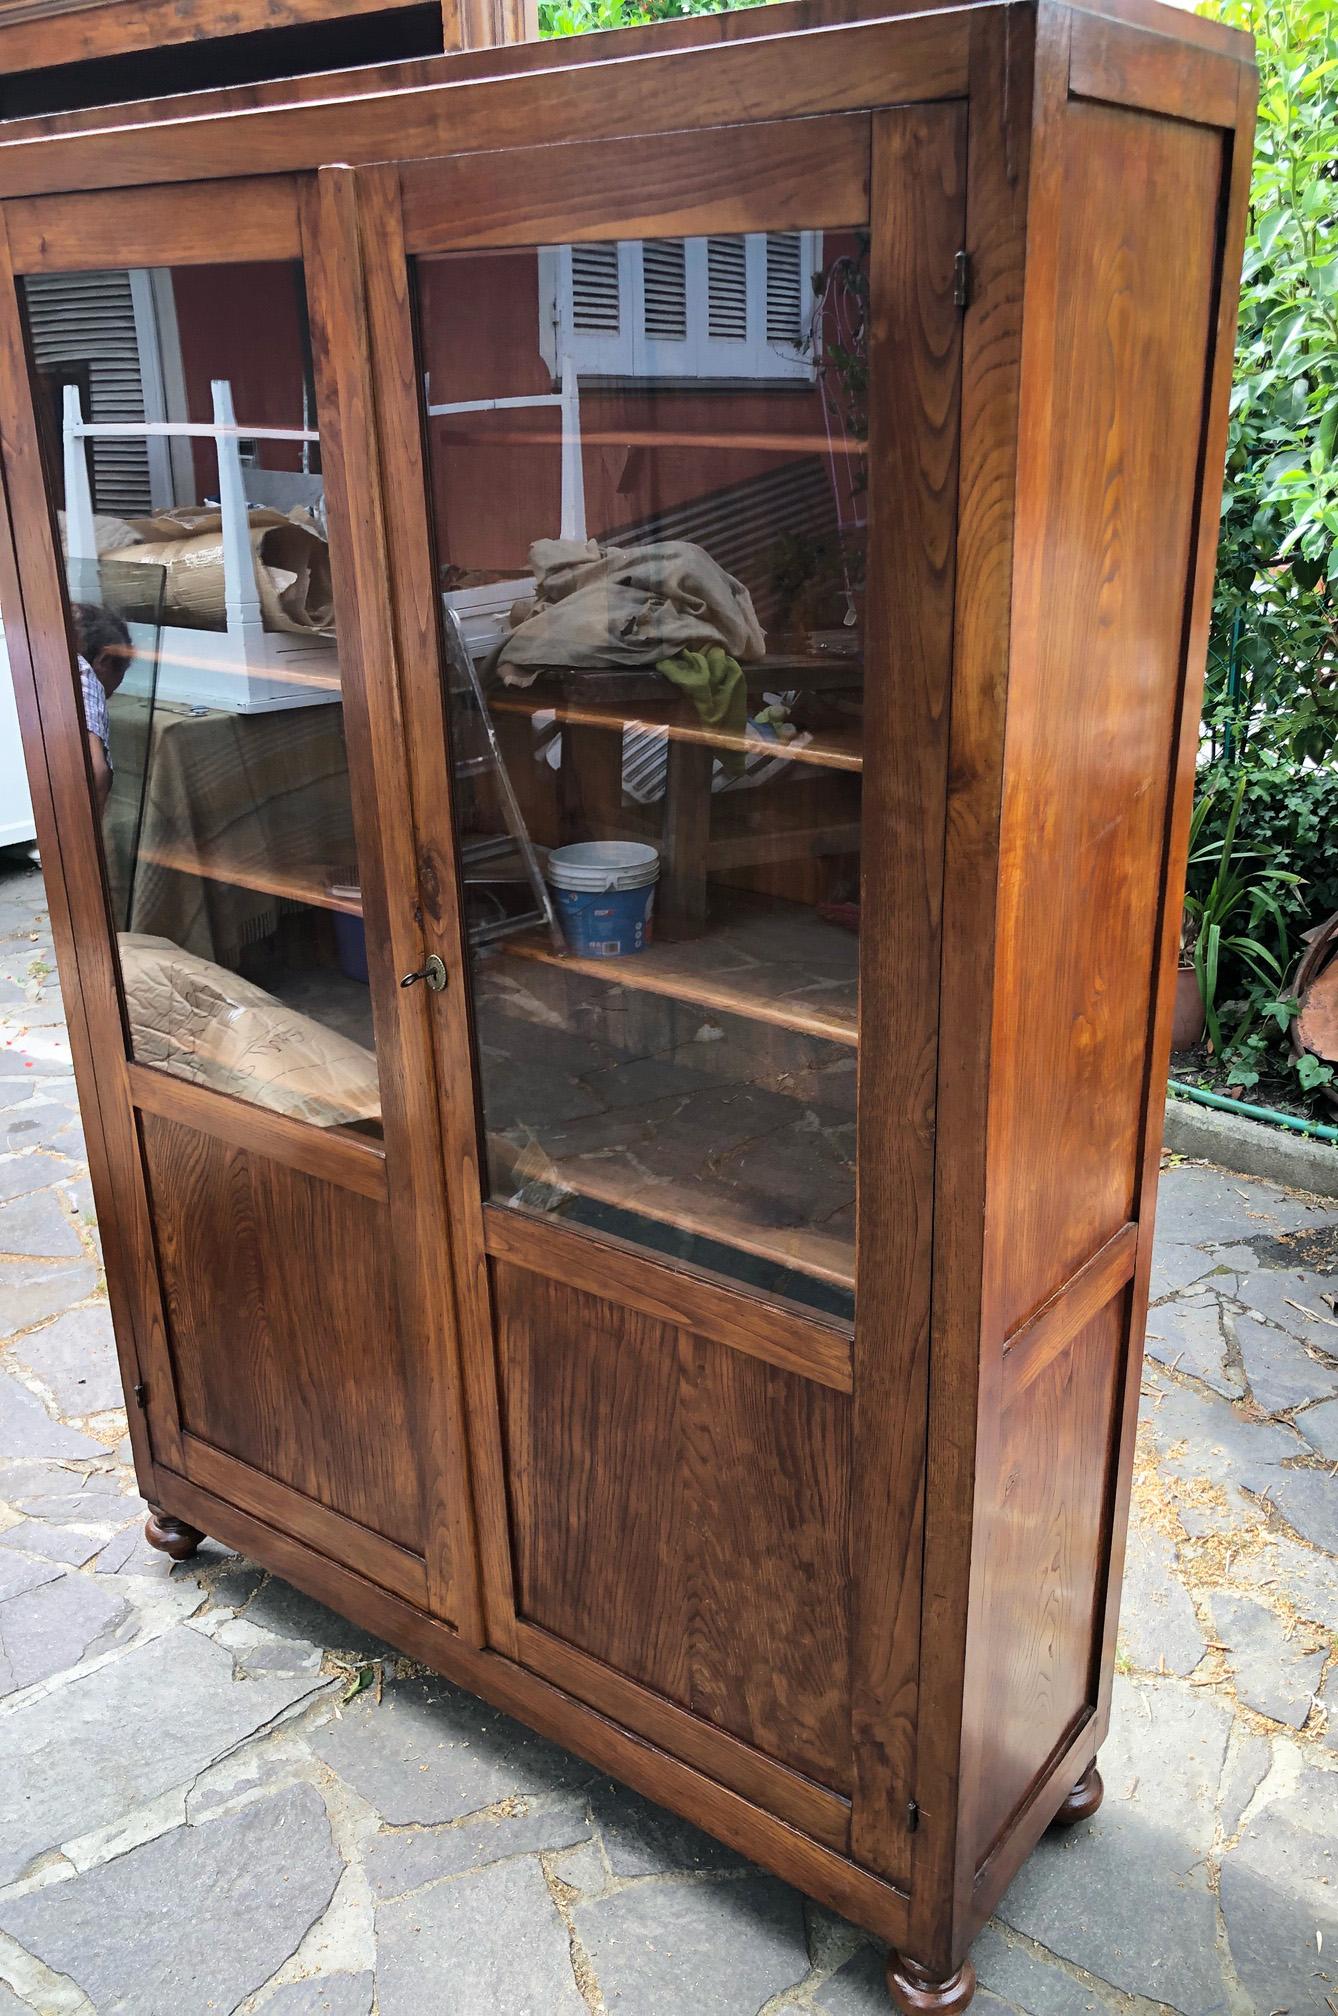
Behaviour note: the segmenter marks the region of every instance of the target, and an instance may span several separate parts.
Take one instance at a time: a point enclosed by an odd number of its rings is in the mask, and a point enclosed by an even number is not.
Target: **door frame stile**
[[[861,936],[858,1141],[877,1145],[857,1154],[858,1269],[853,1377],[851,1704],[853,1758],[852,1853],[883,1878],[909,1884],[915,1822],[913,1799],[919,1677],[939,1011],[938,988],[951,702],[963,316],[955,301],[957,256],[965,242],[966,108],[961,99],[875,112],[872,129],[869,375],[869,527],[862,906],[865,916],[914,910],[911,935],[867,932]]]
[[[182,1433],[135,1112],[129,1091],[127,1045],[113,945],[113,926],[93,808],[94,800],[68,642],[67,593],[57,556],[61,550],[44,474],[19,297],[5,214],[0,216],[0,449],[5,523],[0,578],[17,593],[6,636],[21,716],[28,726],[29,774],[42,851],[60,866],[57,889],[49,898],[98,1217],[114,1265],[119,1354],[147,1389],[144,1410],[128,1410],[137,1479],[146,1498],[156,1492],[155,1464],[182,1469]],[[40,769],[30,756],[39,740],[46,759]]]
[[[427,988],[402,990],[396,976],[421,967],[425,954],[411,813],[412,795],[399,687],[398,636],[390,611],[391,555],[379,476],[378,402],[364,287],[364,246],[353,170],[332,165],[305,180],[298,195],[337,612],[351,790],[364,902],[384,1125],[395,1282],[424,1464],[425,1549],[430,1606],[475,1647],[484,1642],[451,1285],[441,1255],[448,1208],[437,1123],[437,1091]]]
[[[408,258],[404,237],[399,169],[392,163],[348,171],[348,184],[359,215],[370,365],[375,388],[379,471],[387,547],[385,580],[400,665],[423,952],[441,957],[450,977],[444,992],[423,999],[431,1004],[441,1146],[447,1197],[434,1233],[448,1258],[460,1370],[459,1388],[468,1419],[483,1641],[511,1658],[516,1656],[515,1603],[489,1274],[482,1214],[483,1183],[469,998],[468,957],[456,864],[449,729],[443,700],[436,577]]]
[[[968,105],[967,240],[971,293],[964,320],[961,487],[940,1013],[951,1034],[939,1059],[931,1363],[926,1462],[935,1480],[925,1521],[922,1689],[926,1698],[955,1705],[935,1717],[921,1717],[917,1740],[916,1795],[925,1818],[916,1837],[912,1869],[912,1934],[915,1952],[948,1968],[970,1900],[969,1829],[961,1814],[974,1801],[968,1710],[984,1589],[982,1516],[994,1478],[1003,1337],[989,1345],[984,1297],[994,952],[1010,635],[1022,328],[1034,96],[1046,80],[1067,74],[1067,12],[1040,4],[1035,14],[1014,10],[973,20]]]

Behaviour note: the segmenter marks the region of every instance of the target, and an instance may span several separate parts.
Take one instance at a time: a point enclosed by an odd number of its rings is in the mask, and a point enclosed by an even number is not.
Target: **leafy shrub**
[[[705,13],[722,11],[725,6],[748,6],[762,4],[762,0],[538,0],[540,37],[578,34],[601,29],[631,26]]]
[[[1331,761],[1338,728],[1338,642],[1331,585],[1333,549],[1338,538],[1338,202],[1338,11],[1331,0],[1217,0],[1203,10],[1255,35],[1260,70],[1260,99],[1227,450],[1227,470],[1205,713],[1215,753],[1242,758],[1257,745],[1284,757]]]
[[[1228,434],[1226,480],[1204,710],[1204,762],[1198,778],[1202,811],[1190,873],[1190,915],[1209,901],[1237,796],[1241,805],[1233,846],[1245,860],[1270,864],[1281,929],[1274,943],[1289,971],[1306,927],[1338,909],[1338,621],[1331,584],[1338,536],[1338,58],[1338,10],[1331,0],[1212,0],[1200,10],[1252,33],[1260,67],[1260,101]],[[1285,1034],[1294,1007],[1247,959],[1226,952],[1217,994],[1249,1004],[1223,1061],[1228,1083],[1250,1087],[1264,1070],[1287,1075],[1311,1091],[1324,1067],[1292,1074]]]

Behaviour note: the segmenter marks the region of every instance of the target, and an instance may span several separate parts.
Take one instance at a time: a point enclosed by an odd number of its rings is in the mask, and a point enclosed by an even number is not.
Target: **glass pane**
[[[380,1132],[379,1107],[302,269],[279,262],[32,276],[23,283],[40,429],[66,558],[74,658],[118,940],[132,1053],[137,1060],[310,1123]]]
[[[853,1313],[865,512],[865,245],[859,233],[825,231],[458,254],[418,262],[418,298],[462,868],[491,1201],[632,1242],[839,1318]]]

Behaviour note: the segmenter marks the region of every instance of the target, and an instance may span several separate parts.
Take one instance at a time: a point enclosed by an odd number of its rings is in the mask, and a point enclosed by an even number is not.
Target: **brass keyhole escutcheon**
[[[433,992],[443,991],[447,983],[447,971],[443,961],[438,955],[434,954],[428,957],[423,968],[405,975],[401,978],[400,987],[407,989],[420,981],[424,981]]]

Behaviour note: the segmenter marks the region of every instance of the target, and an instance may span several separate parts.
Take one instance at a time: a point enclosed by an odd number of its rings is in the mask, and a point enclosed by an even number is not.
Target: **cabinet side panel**
[[[421,1554],[424,1543],[423,1488],[395,1310],[387,1206],[165,1118],[144,1112],[140,1124],[183,1428],[193,1437],[404,1548]]]
[[[1005,1410],[1000,1425],[985,1622],[988,1714],[981,1743],[978,1861],[1030,1791],[1034,1780],[1093,1708],[1104,1590],[1099,1576],[1117,1410],[1117,1383],[1128,1297],[1121,1293]]]
[[[846,1552],[850,1456],[848,1397],[701,1336],[524,1270],[497,1264],[494,1275],[518,1606],[521,1619],[808,1777],[843,1794],[849,1783],[849,1574]],[[611,1678],[602,1698],[626,1700]]]
[[[1182,669],[1224,155],[1221,133],[1118,108],[1071,102],[1062,116],[1063,204],[1055,244],[1031,255],[1054,264],[1036,312],[1050,311],[1050,370],[1029,370],[1024,384],[1013,629],[999,897],[999,953],[995,1016],[987,1302],[996,1345],[1064,1284],[1135,1213],[1144,1073],[1163,887],[1165,827]]]

